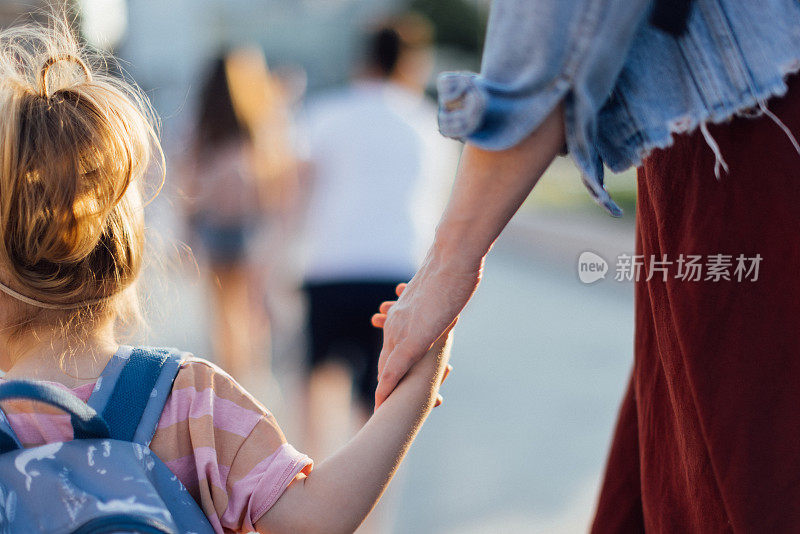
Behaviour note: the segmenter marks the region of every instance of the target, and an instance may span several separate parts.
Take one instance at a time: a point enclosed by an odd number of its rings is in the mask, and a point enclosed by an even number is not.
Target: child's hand
[[[420,361],[412,367],[409,376],[420,374],[431,375],[438,378],[435,389],[436,397],[434,407],[441,405],[444,399],[438,392],[439,388],[452,370],[452,366],[448,364],[452,342],[452,325],[442,335],[434,344]],[[386,301],[380,305],[379,312],[373,315],[371,320],[373,327],[382,328],[385,323],[388,311],[397,301]],[[407,284],[401,282],[396,289],[396,295],[401,295]]]

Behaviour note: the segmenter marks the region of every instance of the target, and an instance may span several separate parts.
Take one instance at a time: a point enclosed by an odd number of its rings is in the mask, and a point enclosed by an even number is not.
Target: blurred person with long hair
[[[269,371],[270,322],[264,308],[264,290],[261,278],[254,267],[253,240],[268,216],[281,202],[281,184],[292,177],[294,161],[288,142],[288,123],[280,90],[266,67],[266,63],[258,49],[244,48],[220,56],[214,62],[201,92],[195,138],[191,154],[192,163],[187,174],[186,192],[189,224],[207,262],[214,315],[213,340],[215,357],[221,366],[240,379],[251,376],[254,371]],[[264,359],[254,360],[256,349],[264,355]]]
[[[435,135],[435,107],[424,98],[424,89],[432,68],[431,42],[432,28],[425,18],[407,14],[376,28],[366,40],[366,59],[362,74],[347,88],[334,91],[309,104],[306,116],[310,189],[306,213],[307,255],[303,281],[308,304],[309,354],[308,359],[309,381],[307,438],[310,449],[323,456],[333,451],[371,414],[377,378],[377,357],[380,347],[380,332],[369,325],[370,318],[381,302],[395,297],[395,284],[408,278],[416,270],[433,236],[431,230],[440,211],[457,158],[457,145]]]

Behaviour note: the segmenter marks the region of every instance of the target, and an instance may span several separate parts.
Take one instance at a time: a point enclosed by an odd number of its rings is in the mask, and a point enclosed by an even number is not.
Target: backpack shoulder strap
[[[150,391],[150,397],[134,434],[133,442],[149,446],[158,424],[166,402],[171,393],[173,384],[185,355],[185,353],[176,349],[168,349],[165,360],[161,368],[160,374],[153,387]]]
[[[121,345],[118,350],[112,357],[105,367],[97,381],[93,390],[86,404],[94,409],[97,413],[102,414],[114,389],[121,372],[130,359],[133,347]]]
[[[115,358],[118,362],[111,361],[101,377],[95,391],[89,401],[89,405],[98,411],[109,426],[112,438],[146,445],[150,442],[183,357],[183,353],[174,349],[139,347],[135,348],[123,347]]]

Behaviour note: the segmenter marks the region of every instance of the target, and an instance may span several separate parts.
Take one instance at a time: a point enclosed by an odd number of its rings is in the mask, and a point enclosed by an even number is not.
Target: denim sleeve
[[[495,0],[491,8],[481,73],[455,72],[442,73],[438,81],[440,103],[439,126],[443,135],[465,141],[488,150],[501,150],[514,146],[535,130],[558,103],[564,100],[567,147],[583,174],[583,180],[596,200],[615,216],[622,213],[603,188],[603,166],[596,148],[598,114],[603,104],[610,96],[637,31],[645,19],[651,0]]]

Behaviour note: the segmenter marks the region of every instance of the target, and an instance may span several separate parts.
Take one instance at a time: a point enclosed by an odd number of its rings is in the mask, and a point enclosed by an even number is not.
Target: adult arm
[[[649,0],[496,0],[492,5],[481,74],[445,73],[438,79],[441,104],[439,121],[441,133],[467,142],[452,195],[436,233],[435,241],[419,271],[388,315],[384,330],[384,343],[379,364],[380,380],[376,395],[376,405],[380,405],[417,358],[459,314],[479,284],[485,254],[565,142],[594,199],[614,215],[622,214],[603,187],[603,166],[596,147],[599,111],[610,95],[622,69],[635,34],[644,22],[650,4]]]
[[[539,128],[518,145],[504,151],[487,151],[471,145],[465,147],[452,193],[437,229],[434,241],[422,266],[388,314],[379,368],[383,368],[376,396],[378,406],[384,401],[415,361],[415,350],[425,351],[436,336],[452,324],[478,286],[485,256],[498,236],[563,146],[564,140],[562,109],[558,105]],[[384,367],[390,356],[392,366]]]

